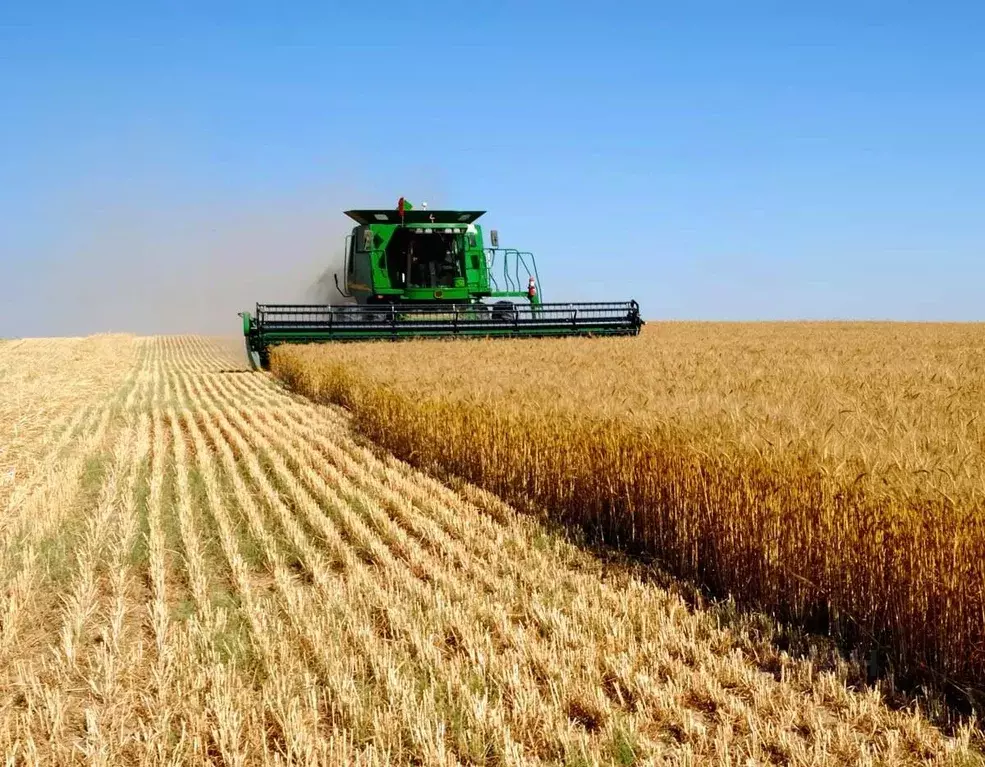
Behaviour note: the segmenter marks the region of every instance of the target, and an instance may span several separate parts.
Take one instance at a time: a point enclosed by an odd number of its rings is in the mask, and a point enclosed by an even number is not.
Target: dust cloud
[[[252,311],[256,303],[349,303],[335,288],[333,276],[342,269],[344,238],[354,224],[342,212],[358,205],[350,195],[308,191],[245,201],[147,204],[136,202],[92,205],[63,239],[62,254],[45,276],[44,335],[80,335],[98,332],[234,334],[241,333],[240,311]]]

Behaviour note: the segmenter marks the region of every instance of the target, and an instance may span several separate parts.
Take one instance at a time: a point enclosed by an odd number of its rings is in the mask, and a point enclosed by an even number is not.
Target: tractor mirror
[[[498,230],[494,229],[490,231],[490,242],[492,247],[497,248],[499,244]]]
[[[373,248],[375,237],[371,228],[367,228],[363,230],[362,237],[362,244],[361,251],[366,252],[371,251]]]

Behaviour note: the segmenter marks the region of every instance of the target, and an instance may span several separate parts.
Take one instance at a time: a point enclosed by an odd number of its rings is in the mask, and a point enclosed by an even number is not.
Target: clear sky
[[[237,312],[257,301],[288,300],[336,259],[347,207],[391,207],[400,195],[435,206],[485,209],[503,244],[537,253],[545,300],[639,300],[647,319],[867,318],[985,320],[985,52],[982,4],[912,2],[736,3],[425,2],[325,3],[106,3],[7,2],[0,5],[0,336],[127,330],[238,330]]]

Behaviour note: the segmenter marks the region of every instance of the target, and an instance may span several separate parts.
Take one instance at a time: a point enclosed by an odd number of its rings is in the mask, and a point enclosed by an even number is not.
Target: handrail
[[[496,274],[498,265],[502,270],[503,290],[511,292],[521,292],[525,290],[524,280],[534,276],[539,292],[540,288],[540,279],[535,256],[531,251],[520,251],[514,248],[484,248],[487,259],[487,270],[492,288],[496,291],[502,291]],[[500,253],[503,257],[499,263],[497,257]],[[521,266],[526,275],[521,276]]]

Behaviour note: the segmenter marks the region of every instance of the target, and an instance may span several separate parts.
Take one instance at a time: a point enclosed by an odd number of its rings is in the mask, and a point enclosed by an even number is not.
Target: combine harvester
[[[241,312],[249,359],[255,370],[268,367],[270,348],[276,344],[456,337],[533,337],[638,335],[643,324],[637,301],[593,303],[542,303],[538,292],[539,278],[533,253],[499,247],[497,230],[490,230],[490,247],[485,246],[482,228],[475,222],[485,211],[416,210],[401,197],[395,210],[349,210],[344,213],[357,224],[346,237],[342,285],[336,273],[335,284],[341,294],[355,303],[338,305],[283,305],[257,304],[255,314]],[[507,299],[524,299],[520,304]]]

